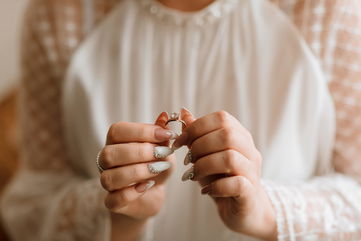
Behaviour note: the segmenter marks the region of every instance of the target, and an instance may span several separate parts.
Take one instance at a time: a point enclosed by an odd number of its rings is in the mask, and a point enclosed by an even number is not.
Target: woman
[[[323,79],[332,80],[338,113],[352,108],[342,105],[340,89],[349,88],[344,76],[357,79],[359,71],[342,51],[352,50],[359,42],[359,36],[348,31],[358,19],[360,5],[355,1],[337,1],[333,4],[318,5],[311,2],[278,3],[294,20],[314,50],[313,54],[288,19],[267,1],[154,1],[150,0],[120,1],[73,53],[82,35],[89,32],[93,25],[111,6],[111,2],[39,1],[31,3],[28,19],[33,25],[25,30],[26,44],[24,63],[24,117],[34,119],[24,119],[24,165],[17,178],[4,196],[3,215],[9,231],[15,240],[133,240],[140,238],[147,240],[251,240],[256,238],[270,240],[360,240],[360,211],[359,160],[344,147],[355,144],[345,129],[348,114],[338,114],[338,130],[333,163],[330,156],[333,146],[333,108]],[[159,156],[157,150],[167,150],[170,155],[174,150],[157,147],[175,135],[166,130],[167,114],[163,113],[155,120],[156,115],[164,110],[176,111],[186,105],[195,115],[183,109],[181,115],[186,124],[183,135],[176,141],[176,148],[186,144],[191,150],[186,163],[194,162],[193,170],[185,172],[184,180],[191,178],[195,182],[181,183],[179,179],[187,168],[179,164],[171,176],[169,167],[175,165],[175,155]],[[325,78],[314,56],[324,59]],[[94,160],[99,150],[100,179]],[[345,36],[350,37],[350,46],[339,45]],[[352,123],[350,133],[357,133],[357,123]],[[185,155],[184,148],[176,151],[177,157]],[[349,65],[354,68],[351,72],[339,67]],[[351,51],[354,59],[360,58],[357,52]],[[319,22],[326,32],[318,31]],[[39,87],[50,90],[38,93]],[[211,196],[217,205],[212,200],[201,193]],[[337,168],[337,175],[331,170]]]

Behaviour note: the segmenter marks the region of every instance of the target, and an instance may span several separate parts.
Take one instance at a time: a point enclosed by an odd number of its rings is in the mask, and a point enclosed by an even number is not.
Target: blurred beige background
[[[0,196],[6,184],[17,169],[18,160],[17,117],[16,112],[17,92],[15,86],[17,85],[19,77],[19,44],[23,11],[28,0],[0,0]],[[0,222],[0,241],[8,241],[7,237]]]
[[[22,14],[24,10],[27,0],[1,0],[0,3],[0,99],[15,85],[16,85],[19,74],[19,39],[21,24]]]

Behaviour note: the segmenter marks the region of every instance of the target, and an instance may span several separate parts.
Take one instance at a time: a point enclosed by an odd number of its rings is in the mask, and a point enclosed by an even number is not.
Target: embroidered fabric
[[[85,36],[84,5],[86,1],[76,0],[32,0],[29,5],[25,19],[26,25],[23,32],[22,49],[22,80],[21,95],[22,155],[23,165],[17,176],[4,194],[1,213],[6,227],[13,240],[109,240],[109,219],[107,211],[102,203],[104,193],[97,180],[85,176],[71,165],[66,155],[62,129],[62,115],[60,103],[62,79],[70,58]],[[361,97],[361,2],[357,0],[271,0],[277,5],[291,18],[323,66],[329,80],[337,111],[337,133],[334,157],[334,166],[339,174],[319,177],[304,183],[291,185],[266,182],[264,184],[277,211],[277,221],[280,240],[361,240],[361,189],[359,181],[361,180],[361,120],[361,105],[358,101]],[[118,1],[93,0],[91,7],[94,11],[94,25],[106,15]]]
[[[20,91],[21,159],[21,167],[16,176],[3,195],[1,212],[4,226],[12,240],[46,241],[51,240],[109,240],[109,214],[103,204],[104,194],[98,179],[91,179],[82,175],[73,168],[68,160],[63,137],[62,124],[62,118],[60,102],[62,79],[70,57],[84,36],[83,26],[85,17],[83,1],[79,0],[35,0],[30,2],[27,8],[21,43],[22,53],[22,75]],[[91,7],[94,11],[94,24],[106,14],[116,2],[93,0]]]
[[[236,3],[237,0],[217,0],[209,5],[204,9],[195,13],[190,12],[186,13],[175,10],[170,9],[155,0],[141,0],[140,2],[142,5],[149,13],[154,15],[162,21],[179,25],[192,25],[203,26],[211,23],[215,21],[219,20],[226,15],[232,10],[232,6]]]
[[[279,240],[361,240],[361,235],[361,188],[360,184],[361,176],[361,160],[359,154],[361,149],[360,134],[360,115],[361,107],[356,101],[361,95],[360,89],[361,69],[361,54],[360,50],[361,44],[361,1],[339,1],[335,0],[313,1],[280,1],[274,0],[292,19],[314,52],[320,59],[328,79],[331,92],[333,96],[336,108],[337,132],[334,154],[334,165],[337,172],[345,175],[333,175],[321,177],[317,177],[309,182],[290,186],[286,185],[272,184],[267,185],[272,201],[277,210]]]

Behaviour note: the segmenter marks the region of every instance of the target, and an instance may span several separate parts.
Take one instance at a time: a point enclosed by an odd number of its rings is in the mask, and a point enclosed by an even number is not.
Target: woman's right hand
[[[143,220],[155,215],[159,212],[164,200],[164,183],[169,175],[174,158],[173,151],[166,145],[168,141],[176,137],[175,133],[166,129],[165,123],[169,117],[164,111],[158,118],[155,124],[147,124],[124,122],[120,122],[112,125],[108,132],[106,146],[101,150],[99,158],[99,163],[104,170],[101,174],[100,180],[102,185],[108,192],[105,201],[106,206],[112,213],[124,215],[139,220]]]

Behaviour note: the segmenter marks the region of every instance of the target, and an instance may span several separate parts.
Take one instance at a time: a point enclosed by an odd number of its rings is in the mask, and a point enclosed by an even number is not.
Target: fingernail
[[[166,130],[162,128],[157,128],[155,131],[155,135],[156,139],[161,140],[163,141],[176,139],[179,136],[176,133],[170,130]]]
[[[186,155],[184,159],[184,165],[187,165],[192,162],[192,155],[191,150],[189,150]]]
[[[182,177],[182,181],[192,180],[194,177],[194,167],[192,167],[186,171],[183,175]]]
[[[154,157],[157,159],[165,158],[173,153],[174,151],[173,149],[166,146],[158,146],[154,148]]]
[[[149,180],[146,182],[138,184],[135,188],[137,192],[142,193],[148,190],[153,186],[154,186],[155,182],[154,180]]]
[[[180,111],[181,117],[182,119],[184,116],[185,115],[191,115],[191,113],[187,108],[183,107],[182,107]]]
[[[194,120],[193,114],[187,109],[184,107],[183,106],[180,112],[181,113],[181,117],[186,123],[191,122],[195,121]]]
[[[168,120],[168,113],[166,112],[162,112],[157,118],[155,122],[155,124],[160,126],[164,128],[165,128],[167,120]]]
[[[203,189],[202,187],[201,194],[205,195],[210,193],[211,189],[211,185],[209,185],[205,186]]]
[[[172,165],[168,162],[154,162],[156,163],[148,164],[148,168],[150,172],[150,173],[154,174],[158,174],[170,168],[171,166]]]
[[[172,149],[175,150],[179,149],[181,147],[186,144],[188,138],[188,134],[187,132],[183,132],[180,136],[178,136],[176,140],[174,142],[172,146]]]

